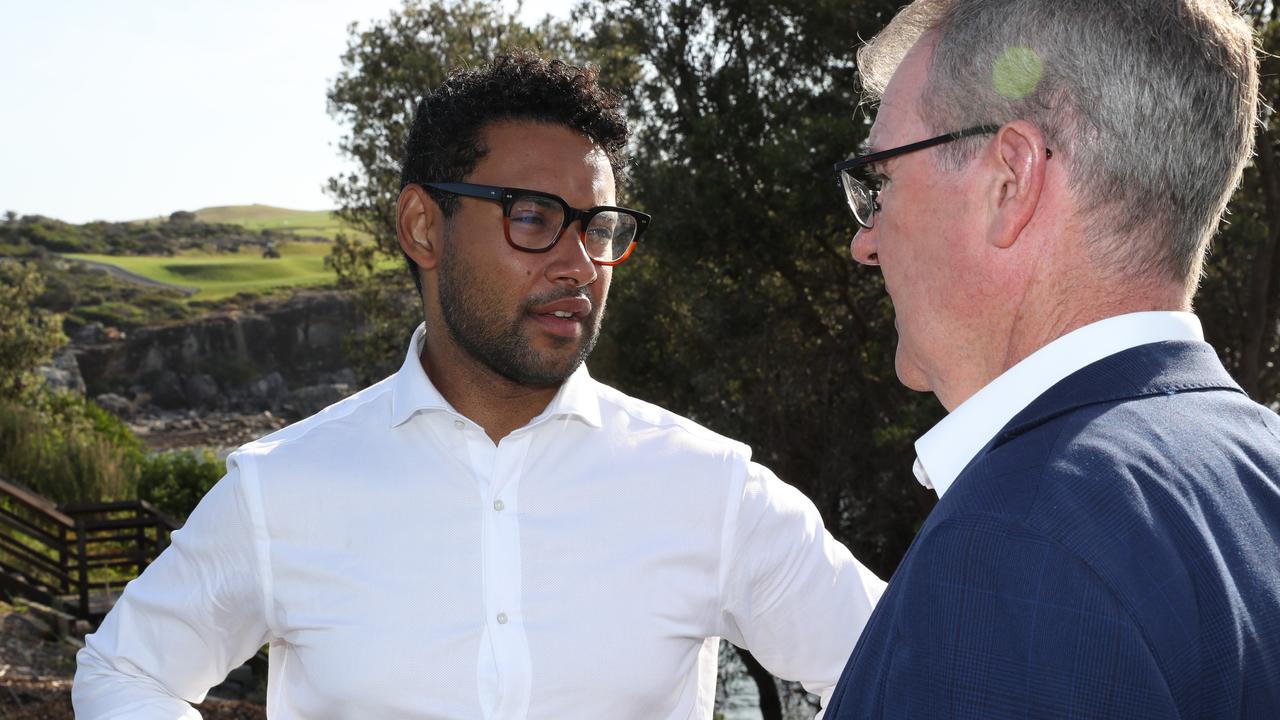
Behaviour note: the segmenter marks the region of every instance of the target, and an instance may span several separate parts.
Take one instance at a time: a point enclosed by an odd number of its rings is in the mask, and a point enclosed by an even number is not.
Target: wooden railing
[[[96,624],[106,612],[125,583],[142,572],[168,544],[170,533],[180,525],[145,501],[69,505],[61,507],[27,489],[0,479],[0,585],[10,593],[42,604]]]

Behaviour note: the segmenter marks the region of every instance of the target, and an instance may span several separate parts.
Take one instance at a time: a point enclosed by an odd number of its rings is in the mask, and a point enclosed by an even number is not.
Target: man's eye
[[[533,227],[538,227],[558,223],[561,215],[559,206],[541,197],[529,196],[524,196],[517,199],[510,208],[509,217],[512,223],[520,224]]]
[[[517,223],[521,223],[533,225],[542,225],[546,222],[544,214],[536,212],[531,211],[527,212],[512,212],[511,221]]]
[[[871,189],[878,192],[883,190],[890,182],[890,178],[880,173],[870,173],[867,177],[867,182]]]

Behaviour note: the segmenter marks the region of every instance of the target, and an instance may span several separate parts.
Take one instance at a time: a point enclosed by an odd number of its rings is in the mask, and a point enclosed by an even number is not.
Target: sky
[[[401,0],[56,0],[52,2],[0,1],[0,210],[48,216],[75,223],[139,219],[213,206],[259,203],[301,210],[331,209],[335,202],[322,191],[328,178],[350,167],[336,149],[344,129],[327,114],[325,94],[340,69],[349,23],[385,19]],[[567,18],[570,0],[525,0],[520,16],[530,22],[548,13]],[[515,9],[515,0],[503,0],[504,7]]]

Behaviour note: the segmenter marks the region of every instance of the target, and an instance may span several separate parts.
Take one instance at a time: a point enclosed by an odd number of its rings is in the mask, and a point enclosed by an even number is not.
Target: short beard
[[[438,274],[438,298],[444,323],[455,344],[473,358],[500,376],[519,385],[531,387],[559,386],[585,361],[595,346],[604,312],[604,300],[584,321],[584,333],[576,353],[566,361],[543,357],[532,349],[521,330],[530,309],[564,298],[584,295],[586,289],[555,291],[529,299],[507,328],[498,329],[493,319],[503,317],[504,309],[492,306],[485,298],[467,294],[467,288],[479,287],[465,267],[456,260],[454,252],[442,253]],[[574,342],[571,338],[557,338],[558,345],[564,346]]]

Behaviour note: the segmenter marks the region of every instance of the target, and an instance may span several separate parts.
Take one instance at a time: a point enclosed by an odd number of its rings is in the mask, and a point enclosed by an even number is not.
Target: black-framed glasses
[[[834,169],[837,181],[842,190],[849,207],[859,225],[868,229],[873,228],[875,213],[881,209],[879,202],[879,189],[871,187],[854,174],[857,170],[898,156],[973,136],[995,133],[1000,129],[998,125],[981,125],[931,138],[926,140],[849,159],[835,164]]]
[[[428,188],[455,195],[493,201],[503,206],[505,240],[515,249],[528,252],[545,252],[554,247],[569,226],[579,221],[578,237],[591,260],[597,264],[612,266],[620,264],[630,256],[651,219],[651,215],[635,210],[613,206],[598,206],[586,209],[573,208],[559,196],[541,191],[465,183],[424,183]]]

